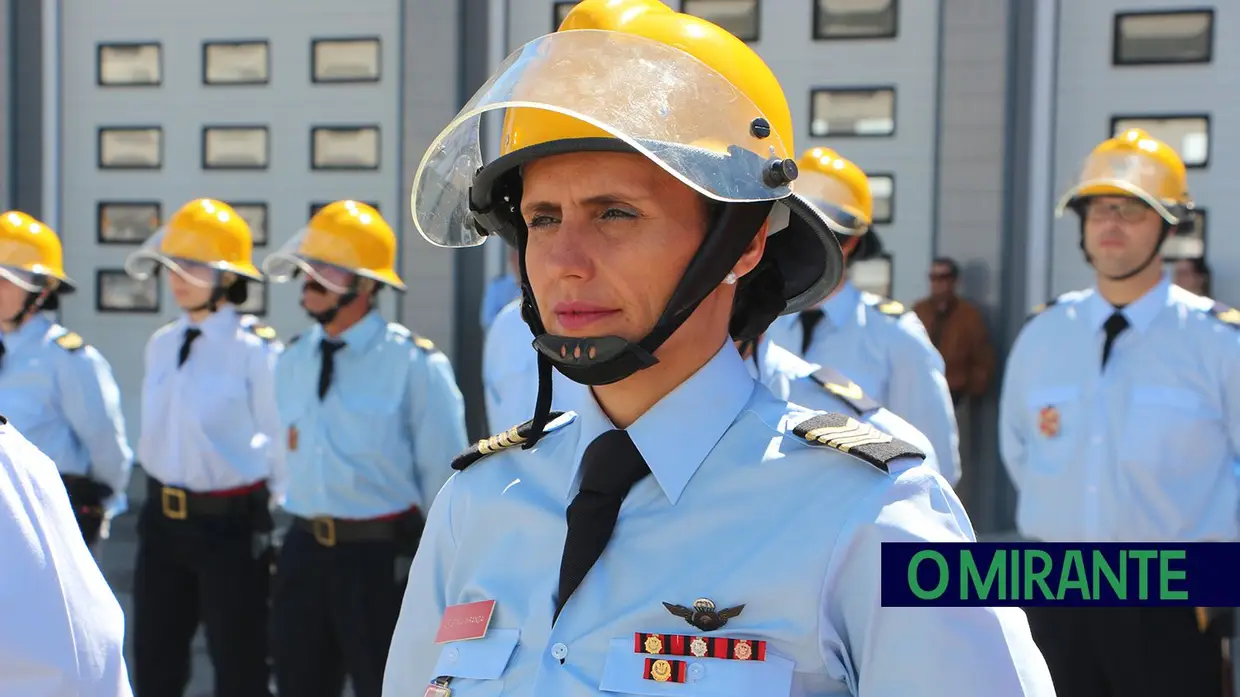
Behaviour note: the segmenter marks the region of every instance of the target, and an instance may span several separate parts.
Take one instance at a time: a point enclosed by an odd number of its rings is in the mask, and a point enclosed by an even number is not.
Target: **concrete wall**
[[[10,207],[11,195],[10,189],[11,181],[10,140],[10,122],[15,108],[11,98],[12,82],[10,52],[6,50],[0,50],[0,210],[6,210]],[[12,37],[12,23],[10,13],[11,9],[8,0],[0,0],[0,44],[7,46],[11,45]]]
[[[962,269],[961,293],[979,305],[991,326],[992,339],[1002,349],[1002,336],[996,331],[1004,303],[1003,273],[1004,257],[1005,156],[1009,78],[1008,68],[1010,5],[992,0],[942,0],[939,114],[936,185],[937,197],[935,254],[954,257]],[[991,492],[1002,485],[1003,475],[997,452],[996,410],[999,385],[998,374],[987,397],[958,411],[963,475],[960,488],[979,532],[998,528],[1007,511]],[[905,274],[926,276],[929,267],[903,269]]]

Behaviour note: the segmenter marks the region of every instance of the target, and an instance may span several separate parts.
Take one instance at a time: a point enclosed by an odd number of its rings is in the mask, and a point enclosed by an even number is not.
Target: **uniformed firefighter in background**
[[[1000,405],[1000,435],[1003,460],[1018,492],[1017,524],[1023,537],[1050,542],[1233,542],[1238,539],[1236,470],[1240,438],[1240,313],[1173,285],[1164,270],[1159,250],[1168,237],[1192,225],[1193,207],[1183,161],[1171,147],[1137,128],[1100,143],[1085,161],[1078,183],[1064,195],[1058,211],[1072,210],[1080,219],[1079,243],[1096,276],[1091,289],[1067,293],[1040,310],[1022,329],[1009,356]],[[1046,608],[1028,608],[1031,627],[1051,669],[1060,697],[1101,695],[1211,697],[1221,694],[1221,651],[1209,611],[1186,607]]]
[[[235,309],[247,300],[249,284],[264,281],[253,262],[250,226],[227,204],[210,198],[188,202],[126,262],[126,270],[139,280],[163,271],[182,315],[155,332],[146,346],[139,459],[147,475],[147,498],[138,523],[139,542],[134,578],[133,634],[135,689],[141,697],[182,696],[190,678],[191,641],[199,625],[203,624],[214,670],[215,694],[221,697],[268,696],[270,675],[267,659],[268,600],[271,570],[272,498],[279,499],[284,489],[283,458],[275,400],[274,373],[279,347],[271,330]]]
[[[54,230],[23,212],[11,211],[0,214],[0,411],[58,466],[85,541],[97,555],[101,538],[106,538],[111,517],[124,511],[133,455],[126,438],[119,391],[108,362],[77,334],[47,318],[42,311],[56,310],[61,296],[75,291],[74,284],[64,271],[62,245]]]
[[[942,475],[954,486],[961,476],[956,417],[946,379],[944,362],[916,315],[900,303],[858,290],[847,278],[830,296],[816,307],[778,319],[768,331],[771,341],[815,364],[828,366],[848,376],[867,394],[921,431],[932,442]],[[796,189],[840,227],[837,231],[848,263],[875,257],[882,249],[873,225],[873,198],[867,175],[856,165],[828,148],[814,148],[803,154],[798,163],[801,174]]]
[[[273,654],[280,697],[338,695],[347,673],[356,697],[379,697],[384,666],[410,564],[419,543],[426,511],[451,472],[451,460],[466,444],[463,400],[447,357],[428,340],[384,319],[376,303],[382,289],[406,291],[406,284],[395,271],[397,242],[394,232],[373,207],[354,201],[338,201],[319,210],[307,227],[266,260],[263,267],[274,282],[303,276],[301,303],[316,325],[291,340],[277,367],[277,398],[291,476],[285,509],[296,517],[284,540],[273,593]]]

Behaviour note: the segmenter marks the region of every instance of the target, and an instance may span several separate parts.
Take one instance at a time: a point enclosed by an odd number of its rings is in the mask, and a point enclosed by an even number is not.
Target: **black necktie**
[[[180,347],[178,359],[178,368],[184,365],[189,356],[192,344],[202,333],[202,329],[195,327],[188,327],[185,331],[182,343]]]
[[[824,318],[824,311],[818,308],[804,311],[799,314],[799,319],[803,333],[802,340],[801,355],[805,356],[812,342],[814,329]]]
[[[650,473],[649,467],[626,431],[612,430],[602,434],[587,447],[581,463],[582,475],[580,490],[567,509],[568,526],[560,570],[557,602],[553,623],[569,598],[601,555],[613,532],[622,502],[632,486]]]
[[[334,370],[334,354],[345,346],[343,341],[323,339],[320,344],[321,362],[318,390],[319,400],[323,400],[331,384]]]
[[[1105,340],[1102,355],[1102,365],[1104,369],[1111,352],[1114,341],[1119,335],[1129,327],[1129,323],[1121,311],[1117,310],[1104,322]]]
[[[4,356],[6,352],[5,346],[2,340],[0,340],[0,365],[2,365]]]

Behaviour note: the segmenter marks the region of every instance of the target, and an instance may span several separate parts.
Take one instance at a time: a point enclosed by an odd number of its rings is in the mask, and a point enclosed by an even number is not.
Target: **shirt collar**
[[[841,287],[839,291],[824,301],[821,307],[833,324],[838,327],[846,326],[852,319],[856,317],[857,307],[861,302],[861,293],[850,281],[846,280]]]
[[[1164,273],[1158,284],[1138,299],[1123,308],[1122,313],[1134,329],[1144,332],[1153,322],[1160,312],[1171,302],[1169,277]],[[1094,331],[1100,331],[1108,318],[1114,313],[1115,309],[1101,294],[1095,286],[1089,300],[1092,324]]]
[[[344,331],[335,339],[341,341],[348,347],[354,350],[365,349],[386,325],[378,310],[372,310],[359,321]],[[316,350],[317,350],[322,340],[328,338],[321,325],[317,324],[313,327],[310,338]]]
[[[224,306],[209,315],[197,325],[205,335],[234,335],[239,320],[235,309],[231,306]]]
[[[668,499],[675,504],[693,475],[748,402],[756,385],[731,340],[727,340],[715,356],[692,376],[659,401],[627,429],[630,436]],[[570,399],[579,419],[579,438],[565,493],[566,499],[576,492],[580,466],[585,450],[594,439],[614,426],[598,405],[590,389],[571,394]]]
[[[36,342],[46,336],[51,326],[50,320],[41,313],[35,313],[31,318],[12,332],[6,333],[0,332],[0,340],[6,344],[6,351],[14,351],[18,348],[28,343]]]

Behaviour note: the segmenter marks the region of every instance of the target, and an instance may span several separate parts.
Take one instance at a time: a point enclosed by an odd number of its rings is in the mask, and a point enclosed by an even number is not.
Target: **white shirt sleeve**
[[[122,610],[83,540],[55,464],[0,417],[0,559],[4,560],[0,581],[0,697],[132,697],[123,652],[124,620]]]

